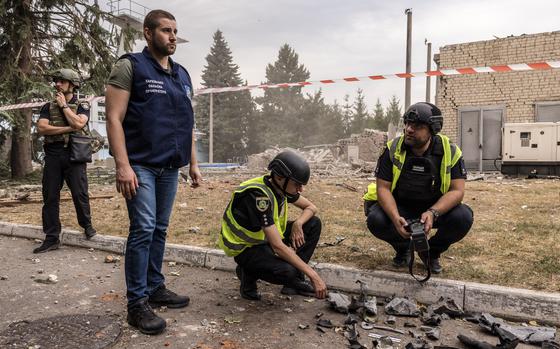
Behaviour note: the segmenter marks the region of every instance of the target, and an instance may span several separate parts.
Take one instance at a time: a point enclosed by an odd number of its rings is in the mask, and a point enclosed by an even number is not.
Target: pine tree
[[[313,116],[308,115],[304,116],[305,100],[300,87],[289,87],[287,88],[280,88],[266,89],[263,97],[258,99],[261,109],[261,115],[262,127],[259,132],[263,138],[264,146],[277,144],[284,146],[298,147],[304,144],[308,131],[309,124],[313,123]],[[310,74],[303,64],[299,64],[299,56],[288,44],[284,44],[279,51],[277,60],[266,67],[266,83],[301,82],[309,79]]]
[[[365,102],[365,96],[362,89],[357,89],[357,95],[354,102],[353,109],[353,120],[351,129],[353,133],[361,133],[366,126],[366,122],[369,116],[367,110],[367,106]]]
[[[375,106],[373,120],[373,128],[379,130],[383,131],[387,131],[387,120],[385,117],[384,110],[382,105],[379,99],[377,99]]]
[[[49,80],[45,78],[49,71],[63,67],[73,68],[82,74],[90,77],[81,92],[100,94],[115,59],[116,38],[104,28],[108,15],[100,10],[96,1],[92,6],[87,2],[75,0],[2,0],[0,4],[0,61],[2,65],[0,72],[0,104],[20,103],[35,99],[45,99],[54,94]],[[32,172],[31,159],[31,136],[32,112],[29,108],[12,113],[7,119],[5,114],[0,115],[3,120],[11,123],[12,143],[10,156],[11,174],[14,179],[22,177]]]
[[[218,93],[213,95],[213,133],[214,147],[213,152],[214,160],[223,162],[231,160],[235,161],[246,154],[248,122],[254,110],[252,99],[249,91],[237,91],[233,92]],[[207,63],[204,68],[202,76],[202,86],[207,87],[215,87],[238,86],[242,85],[244,81],[240,78],[239,67],[233,61],[232,53],[221,31],[217,30],[213,36],[213,44],[206,58]],[[201,141],[204,147],[208,149],[209,123],[209,110],[210,94],[205,94],[196,97],[196,106],[197,128],[206,134]]]
[[[393,95],[387,108],[386,113],[386,120],[387,124],[391,123],[395,126],[397,126],[400,118],[402,117],[402,114],[400,106],[400,102],[397,97]]]
[[[342,124],[344,136],[346,137],[350,136],[350,135],[352,131],[352,126],[353,114],[352,105],[349,101],[349,96],[350,95],[346,94],[343,99],[343,104],[341,108],[342,110]]]

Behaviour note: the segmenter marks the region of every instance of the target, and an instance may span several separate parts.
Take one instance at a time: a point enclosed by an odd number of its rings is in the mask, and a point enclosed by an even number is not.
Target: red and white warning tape
[[[300,87],[312,85],[325,85],[343,82],[355,82],[362,81],[381,80],[397,78],[411,78],[433,76],[442,76],[465,75],[488,73],[498,73],[514,71],[547,70],[560,68],[560,61],[544,61],[546,62],[526,63],[478,67],[472,67],[453,69],[443,69],[432,71],[408,73],[403,73],[349,77],[338,79],[332,79],[298,82],[241,86],[199,89],[195,91],[195,95],[229,92],[256,89],[282,88],[289,87]],[[0,106],[0,111],[37,107],[45,103],[45,101],[42,102],[28,103]],[[98,101],[104,101],[104,97],[91,97],[89,102]]]
[[[43,105],[49,101],[40,101],[38,102],[33,102],[25,103],[10,105],[0,106],[0,111],[14,110],[19,109],[33,108],[42,106]],[[91,103],[95,102],[104,101],[106,97],[102,96],[96,96],[92,97],[89,97],[84,99]]]

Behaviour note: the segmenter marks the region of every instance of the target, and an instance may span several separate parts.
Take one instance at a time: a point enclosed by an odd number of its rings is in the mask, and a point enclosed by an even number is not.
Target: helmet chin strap
[[[295,195],[291,194],[286,191],[288,185],[289,179],[290,178],[284,177],[284,181],[282,186],[281,189],[282,193],[286,198],[291,199],[295,198]],[[274,174],[273,176],[273,182],[275,186],[280,187],[274,178]]]

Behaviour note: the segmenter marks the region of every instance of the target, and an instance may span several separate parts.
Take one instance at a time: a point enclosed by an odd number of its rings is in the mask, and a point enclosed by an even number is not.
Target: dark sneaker
[[[37,254],[38,253],[43,253],[49,251],[58,249],[60,245],[60,240],[57,238],[56,240],[52,239],[45,239],[41,245],[33,250],[33,253]]]
[[[96,235],[96,231],[92,226],[88,226],[88,227],[84,229],[84,232],[87,240],[91,239],[94,236]]]
[[[150,294],[148,301],[150,305],[156,307],[165,306],[169,308],[180,308],[185,307],[189,304],[190,300],[188,296],[184,296],[178,295],[172,291],[166,288],[165,285],[161,285],[151,296]]]
[[[411,253],[409,249],[402,251],[398,251],[393,259],[392,263],[394,267],[401,267],[408,266],[409,263],[411,258]]]
[[[128,309],[128,313],[127,320],[128,324],[136,328],[141,332],[145,334],[151,335],[155,335],[163,332],[166,327],[166,321],[162,318],[156,315],[152,309],[146,301],[141,301],[136,305]]]
[[[312,285],[308,282],[304,280],[299,280],[289,286],[285,286],[280,290],[281,294],[288,295],[300,295],[310,297],[314,297],[315,295],[315,291]]]
[[[431,271],[435,274],[440,274],[443,270],[443,269],[440,262],[440,258],[435,258],[430,260],[430,267]]]
[[[440,262],[440,258],[430,258],[429,263],[426,263],[426,258],[427,258],[426,254],[421,253],[419,256],[425,264],[429,264],[430,269],[432,273],[436,274],[440,274],[443,270],[443,269]]]
[[[236,274],[240,282],[240,294],[242,298],[249,300],[261,300],[261,295],[257,289],[257,279],[253,277],[242,268],[238,265],[236,268]]]

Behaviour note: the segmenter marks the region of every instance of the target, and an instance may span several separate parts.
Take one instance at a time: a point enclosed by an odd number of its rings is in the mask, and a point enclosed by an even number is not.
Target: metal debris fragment
[[[332,307],[337,311],[341,313],[345,313],[345,314],[349,312],[349,307],[351,303],[350,298],[346,295],[341,293],[335,292],[329,292],[328,300]]]
[[[402,298],[394,297],[385,307],[385,312],[390,315],[406,316],[413,317],[417,317],[421,314],[415,302],[412,301],[406,298]]]

